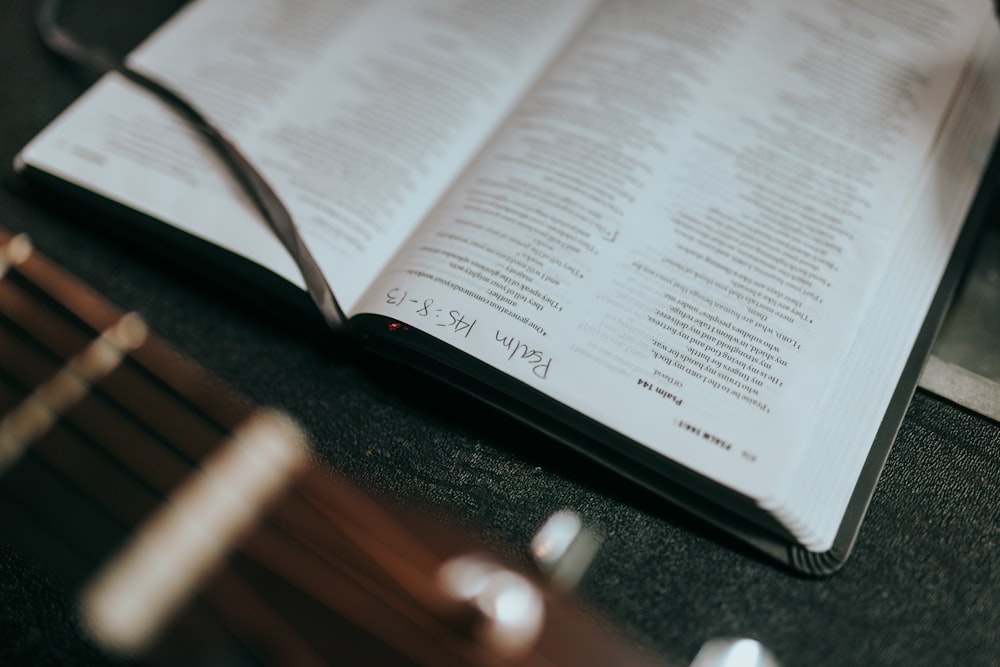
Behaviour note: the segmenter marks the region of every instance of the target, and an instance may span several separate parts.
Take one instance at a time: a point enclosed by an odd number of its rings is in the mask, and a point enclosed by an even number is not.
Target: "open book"
[[[801,571],[831,573],[847,558],[946,299],[950,257],[970,243],[966,221],[986,205],[979,193],[999,119],[997,29],[988,0],[861,3],[850,0],[703,0],[699,2],[549,0],[538,2],[195,0],[130,56],[130,64],[183,90],[225,128],[281,195],[348,318],[346,328],[369,338],[374,346],[468,388]],[[113,206],[121,229],[186,242],[256,289],[304,301],[299,270],[198,135],[143,90],[109,74],[24,149],[16,165],[25,177]]]

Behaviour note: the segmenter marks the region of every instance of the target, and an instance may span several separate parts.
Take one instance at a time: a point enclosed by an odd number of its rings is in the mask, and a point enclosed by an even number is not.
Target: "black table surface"
[[[121,306],[141,312],[157,332],[256,401],[286,409],[306,426],[323,458],[371,494],[390,503],[414,503],[480,532],[481,538],[516,559],[523,559],[530,536],[545,517],[562,507],[578,510],[603,536],[603,546],[578,591],[583,600],[673,663],[688,664],[704,640],[722,636],[750,636],[766,644],[784,665],[1000,665],[1000,426],[918,389],[889,458],[852,557],[844,569],[827,579],[804,578],[763,560],[543,436],[419,374],[372,358],[348,341],[305,333],[235,296],[232,287],[196,276],[183,262],[169,262],[94,229],[92,214],[25,197],[9,165],[16,152],[82,90],[89,80],[43,53],[31,30],[35,2],[4,0],[0,31],[0,155],[4,185],[0,192],[0,226],[30,233],[36,246]],[[69,597],[47,574],[0,537],[0,664],[100,663],[104,658],[88,649],[73,626]],[[111,1],[69,2],[65,21],[82,34],[124,53],[181,4],[178,0]]]

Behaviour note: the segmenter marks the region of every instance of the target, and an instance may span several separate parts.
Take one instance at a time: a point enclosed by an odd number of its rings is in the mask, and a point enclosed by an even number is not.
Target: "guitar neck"
[[[247,658],[250,664],[615,665],[647,664],[644,658],[562,597],[550,594],[539,582],[468,551],[468,540],[433,522],[408,516],[405,524],[314,460],[303,435],[292,419],[252,405],[152,333],[136,315],[122,312],[33,250],[26,239],[0,231],[0,531],[46,562],[80,593],[80,617],[92,637],[108,651],[169,663],[199,655]],[[523,612],[511,621],[496,612],[500,598],[522,600]]]

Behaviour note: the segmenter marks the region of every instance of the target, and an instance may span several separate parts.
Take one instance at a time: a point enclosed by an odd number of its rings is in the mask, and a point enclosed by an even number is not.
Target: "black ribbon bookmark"
[[[345,315],[314,258],[304,242],[289,212],[268,182],[227,136],[187,99],[183,95],[156,79],[131,68],[122,60],[101,49],[83,44],[57,23],[61,0],[42,0],[37,21],[37,30],[42,41],[48,49],[65,59],[99,74],[113,71],[150,92],[166,104],[201,134],[210,144],[251,199],[269,226],[297,264],[309,294],[324,320],[334,329],[346,322]]]

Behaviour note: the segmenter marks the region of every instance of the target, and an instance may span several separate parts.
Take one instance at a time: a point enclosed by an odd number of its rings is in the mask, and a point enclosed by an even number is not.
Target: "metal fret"
[[[10,269],[23,263],[31,256],[33,249],[30,241],[26,235],[22,234],[9,239],[7,242],[0,244],[0,280],[2,280]]]
[[[79,353],[73,357],[47,381],[33,390],[23,401],[0,420],[0,471],[7,469],[19,458],[30,445],[48,432],[63,413],[86,396],[92,385],[115,370],[129,352],[141,346],[148,336],[148,328],[138,315],[131,313],[122,317]]]
[[[276,413],[263,411],[256,413],[182,485],[92,582],[82,599],[83,615],[94,637],[106,647],[132,654],[145,648],[172,615],[220,564],[225,555],[299,474],[308,462],[306,438],[292,421]]]

